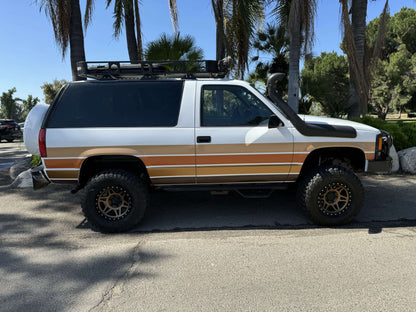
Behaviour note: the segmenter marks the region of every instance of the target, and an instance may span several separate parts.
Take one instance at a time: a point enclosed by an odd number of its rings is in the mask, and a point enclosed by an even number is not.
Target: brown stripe
[[[369,153],[367,154],[366,155],[366,159],[369,160],[374,160],[375,156],[375,153]]]
[[[46,170],[46,172],[48,176],[50,179],[59,178],[67,178],[78,179],[78,177],[79,171],[77,170]]]
[[[195,165],[195,156],[179,156],[153,157],[144,156],[139,158],[144,162],[145,166],[160,166],[179,165],[177,166],[184,165]]]

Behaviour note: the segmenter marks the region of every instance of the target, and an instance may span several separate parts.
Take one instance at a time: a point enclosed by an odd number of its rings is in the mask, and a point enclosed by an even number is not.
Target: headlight
[[[387,131],[381,130],[380,134],[378,134],[376,138],[375,159],[378,160],[386,160],[389,155],[390,147],[391,147],[393,143],[393,138]]]

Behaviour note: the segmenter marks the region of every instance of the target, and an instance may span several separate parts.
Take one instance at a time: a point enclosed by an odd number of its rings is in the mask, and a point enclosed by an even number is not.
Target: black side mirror
[[[284,124],[280,119],[280,118],[275,115],[272,115],[269,119],[268,128],[276,128],[284,126]]]

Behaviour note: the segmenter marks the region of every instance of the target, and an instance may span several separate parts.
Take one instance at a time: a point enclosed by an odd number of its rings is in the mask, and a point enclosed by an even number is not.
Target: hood
[[[381,131],[380,130],[376,128],[357,122],[352,121],[343,119],[335,118],[324,117],[320,116],[304,115],[299,114],[299,117],[307,123],[320,124],[324,124],[342,126],[349,126],[354,128],[358,131],[362,131],[375,132],[377,133]]]

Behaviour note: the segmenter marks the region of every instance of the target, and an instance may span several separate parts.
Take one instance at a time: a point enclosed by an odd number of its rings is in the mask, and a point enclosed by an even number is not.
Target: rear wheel
[[[13,143],[13,139],[7,139],[7,142],[11,143],[12,141]]]
[[[364,197],[364,191],[360,180],[354,173],[342,167],[338,166],[329,165],[320,167],[314,170],[307,176],[303,180],[299,186],[298,191],[298,196],[299,206],[308,214],[312,221],[320,225],[340,225],[348,223],[357,215],[361,208]]]
[[[139,223],[143,217],[148,203],[148,191],[147,187],[139,177],[129,172],[121,170],[108,170],[100,173],[90,179],[86,186],[81,205],[85,216],[91,224],[93,228],[103,232],[121,232],[129,230]]]

